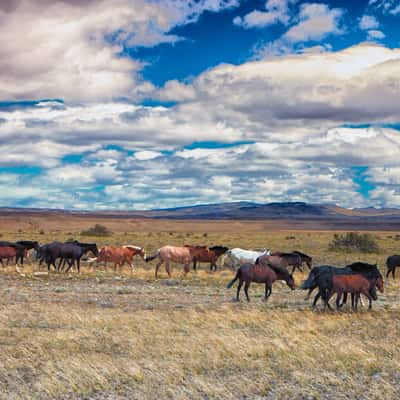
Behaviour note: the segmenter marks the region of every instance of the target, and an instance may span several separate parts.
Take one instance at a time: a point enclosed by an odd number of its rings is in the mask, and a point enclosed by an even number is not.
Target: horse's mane
[[[297,254],[303,257],[310,258],[312,258],[306,254],[299,251],[294,251],[291,253]]]
[[[275,272],[280,275],[282,275],[286,278],[290,277],[290,273],[289,272],[286,268],[269,263],[267,263],[266,266],[267,266],[273,270]]]
[[[141,250],[142,248],[138,246],[130,245],[124,245],[121,247],[135,250]]]
[[[346,266],[346,268],[348,268],[355,272],[358,272],[365,275],[372,277],[377,277],[381,276],[381,272],[380,274],[378,267],[377,269],[377,265],[370,264],[362,262],[356,262]]]
[[[274,256],[284,257],[293,256],[293,254],[299,255],[294,252],[291,253],[287,252],[282,252],[276,251],[278,252],[274,252],[269,255]]]
[[[362,262],[355,262],[353,263],[346,266],[346,267],[351,269],[355,271],[369,271],[376,270],[377,268],[377,266],[375,265]]]
[[[216,246],[211,247],[208,249],[213,250],[221,250],[228,251],[229,249],[229,248],[225,246],[218,245]]]

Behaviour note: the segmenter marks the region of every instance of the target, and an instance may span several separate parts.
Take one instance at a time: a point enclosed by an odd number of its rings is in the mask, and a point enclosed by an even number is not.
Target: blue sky
[[[317,203],[333,203],[348,207],[400,207],[400,125],[398,72],[400,65],[400,2],[396,0],[325,1],[271,0],[266,1],[226,0],[59,0],[23,0],[19,2],[8,0],[0,4],[0,59],[5,60],[0,66],[0,206],[45,207],[76,209],[147,209],[226,201],[303,201]]]

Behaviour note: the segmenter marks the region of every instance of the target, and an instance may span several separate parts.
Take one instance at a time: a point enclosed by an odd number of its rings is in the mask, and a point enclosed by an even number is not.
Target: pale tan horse
[[[159,258],[159,262],[156,266],[155,273],[155,277],[157,278],[159,268],[164,262],[166,271],[169,277],[171,277],[170,263],[173,262],[185,265],[184,266],[184,274],[186,275],[189,271],[190,264],[193,260],[193,253],[191,247],[180,247],[167,245],[162,247],[158,250],[154,256],[148,257],[144,260],[147,262]]]

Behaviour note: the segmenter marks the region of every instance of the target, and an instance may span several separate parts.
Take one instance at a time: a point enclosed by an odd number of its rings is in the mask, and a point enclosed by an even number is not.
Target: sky
[[[1,0],[0,5],[0,180],[0,207],[44,207],[68,209],[109,210],[149,209],[234,201],[327,203],[347,207],[400,207],[400,0],[333,0],[327,1],[267,0]]]

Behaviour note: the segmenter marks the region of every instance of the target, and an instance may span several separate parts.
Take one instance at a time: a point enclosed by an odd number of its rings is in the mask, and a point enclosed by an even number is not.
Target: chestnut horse
[[[157,278],[159,268],[164,262],[166,271],[169,277],[171,277],[170,264],[171,262],[175,262],[184,265],[184,274],[186,275],[189,271],[190,267],[190,263],[193,261],[194,255],[191,248],[186,246],[181,247],[166,245],[157,250],[156,254],[152,256],[145,258],[146,263],[157,258],[160,259],[158,263],[155,270],[155,277]]]
[[[114,262],[114,271],[116,271],[118,266],[121,269],[125,263],[129,264],[132,270],[134,269],[133,257],[136,255],[140,255],[142,259],[146,259],[146,254],[143,248],[136,246],[126,245],[121,247],[109,246],[102,247],[99,252],[99,256],[95,259],[90,261],[96,261],[98,266],[99,262],[104,262],[104,266],[107,267],[107,262]]]
[[[210,271],[217,271],[217,262],[218,258],[228,251],[229,248],[222,246],[215,246],[211,247],[203,246],[198,246],[184,245],[192,250],[193,260],[193,268],[196,272],[197,268],[197,263],[202,262],[210,262]]]
[[[368,310],[372,308],[372,299],[377,300],[376,291],[371,291],[372,288],[375,288],[375,284],[382,293],[384,289],[382,276],[373,282],[360,274],[351,274],[349,275],[334,275],[332,278],[332,288],[330,294],[330,296],[337,292],[336,305],[338,310],[341,306],[340,301],[343,294],[348,293],[352,293],[352,309],[355,311],[357,307],[360,296],[362,294],[368,298],[369,302]]]
[[[295,290],[295,285],[293,277],[287,270],[287,269],[271,265],[261,264],[252,264],[248,263],[243,265],[238,269],[234,278],[227,286],[227,288],[231,288],[236,281],[239,280],[239,284],[238,284],[236,300],[240,302],[239,294],[244,281],[245,283],[244,291],[248,302],[250,302],[248,292],[251,282],[260,283],[265,283],[265,296],[264,300],[267,300],[271,294],[272,290],[272,284],[277,280],[284,280],[291,289]]]
[[[25,248],[17,246],[16,247],[12,246],[0,246],[0,262],[3,268],[5,268],[5,265],[3,261],[5,258],[7,261],[7,266],[11,258],[12,260],[15,256],[16,264],[17,266],[17,261],[20,257],[22,259],[27,255],[27,251]]]

